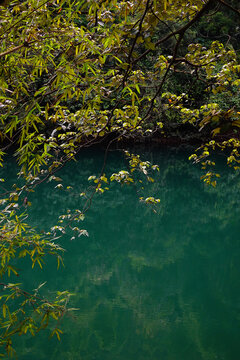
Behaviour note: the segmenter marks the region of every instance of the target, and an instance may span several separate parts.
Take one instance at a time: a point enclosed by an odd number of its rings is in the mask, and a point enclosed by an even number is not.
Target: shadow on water
[[[103,195],[97,195],[82,225],[89,233],[89,237],[82,236],[70,241],[72,234],[66,235],[59,241],[66,250],[64,257],[65,267],[57,271],[55,261],[49,260],[44,270],[24,270],[26,287],[33,288],[47,280],[48,291],[67,289],[75,294],[70,305],[80,309],[64,320],[61,342],[48,337],[48,331],[35,338],[20,338],[19,343],[19,359],[58,360],[82,359],[87,360],[207,360],[218,359],[237,360],[239,355],[240,309],[239,267],[240,245],[240,209],[239,205],[240,183],[238,175],[225,171],[216,189],[205,187],[200,181],[200,170],[189,163],[185,151],[153,151],[143,155],[161,166],[153,184],[143,190],[130,187],[116,185]],[[54,183],[42,184],[31,197],[30,220],[39,229],[47,229],[54,225],[59,215],[71,208],[82,208],[82,198],[78,195],[88,186],[87,177],[98,172],[102,165],[103,152],[89,151],[84,153],[77,163],[71,163],[60,173],[64,186],[75,186],[75,194],[54,189]],[[105,173],[110,174],[126,165],[119,153],[110,153]],[[162,199],[157,211],[137,201],[142,191],[146,197],[152,195]]]

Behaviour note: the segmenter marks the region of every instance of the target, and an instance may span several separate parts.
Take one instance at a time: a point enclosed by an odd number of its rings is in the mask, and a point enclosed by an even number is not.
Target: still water
[[[64,257],[65,267],[57,270],[56,262],[50,258],[43,270],[23,268],[23,282],[30,290],[46,280],[45,290],[49,296],[56,290],[68,290],[74,294],[70,306],[79,309],[63,320],[61,341],[49,337],[48,330],[35,338],[22,337],[18,341],[19,360],[194,360],[238,360],[240,345],[240,237],[240,181],[239,176],[228,170],[224,171],[216,189],[207,187],[200,181],[201,171],[189,163],[187,151],[141,150],[143,158],[160,165],[160,171],[155,177],[155,183],[144,187],[112,185],[107,193],[96,195],[81,227],[87,230],[89,235],[70,240],[73,234],[68,234],[58,241],[66,250]],[[88,176],[99,173],[103,160],[103,153],[100,149],[81,153],[77,163],[68,164],[58,175],[63,179],[63,187],[74,186],[74,191],[57,189],[52,182],[41,185],[30,198],[29,219],[39,230],[46,230],[56,224],[58,216],[70,209],[80,208],[84,205],[83,198],[78,195],[89,187]],[[119,153],[114,152],[109,154],[106,170],[107,175],[122,169],[127,169],[125,161]],[[161,199],[161,203],[155,209],[138,201],[139,196],[154,196]]]

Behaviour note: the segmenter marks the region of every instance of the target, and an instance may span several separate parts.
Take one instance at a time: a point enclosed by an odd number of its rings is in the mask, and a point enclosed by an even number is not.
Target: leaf
[[[232,124],[233,126],[240,127],[240,118],[239,120],[233,121]]]
[[[8,308],[6,304],[4,303],[2,306],[3,319],[4,318],[6,318],[6,314],[7,308]]]
[[[215,128],[212,132],[213,137],[214,136],[219,133],[220,133],[220,129],[221,130],[219,126],[218,128]]]

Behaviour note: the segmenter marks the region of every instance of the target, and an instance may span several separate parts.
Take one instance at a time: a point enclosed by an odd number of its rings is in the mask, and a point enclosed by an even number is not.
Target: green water
[[[142,151],[143,157],[161,165],[155,183],[144,189],[116,185],[104,194],[95,197],[85,221],[80,225],[89,232],[89,237],[82,236],[71,241],[72,234],[68,234],[59,241],[65,249],[65,267],[57,270],[55,261],[49,260],[44,270],[23,268],[25,287],[34,288],[45,281],[49,296],[55,290],[67,289],[75,294],[70,305],[80,309],[62,322],[63,335],[60,342],[50,337],[48,331],[35,338],[23,337],[18,340],[19,360],[26,360],[166,360],[239,360],[240,308],[240,238],[240,207],[239,203],[240,187],[239,175],[226,170],[215,190],[205,187],[200,181],[200,170],[188,163],[186,151]],[[42,184],[31,197],[32,206],[29,212],[30,222],[44,231],[54,225],[58,216],[68,209],[79,208],[84,204],[77,194],[86,189],[88,176],[98,172],[102,164],[103,152],[99,150],[82,152],[78,162],[70,164],[59,174],[63,179],[63,184],[75,187],[75,194],[54,189],[55,183]],[[114,152],[109,155],[106,171],[109,174],[126,166],[122,156]],[[137,201],[140,195],[160,197],[161,203],[156,210]]]

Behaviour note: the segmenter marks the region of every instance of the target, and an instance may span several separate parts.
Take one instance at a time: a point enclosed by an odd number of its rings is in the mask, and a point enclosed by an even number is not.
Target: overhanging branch
[[[202,16],[215,1],[216,0],[208,0],[207,2],[201,9],[194,17],[194,18],[185,25],[179,29],[170,33],[155,43],[155,47],[165,42],[172,37],[177,35],[184,34],[193,24],[199,20]],[[133,64],[135,64],[143,58],[149,53],[154,50],[150,49],[148,49],[133,62]],[[219,0],[217,1],[221,1],[223,0]]]
[[[237,14],[239,17],[240,15],[240,11],[224,1],[225,0],[217,0],[219,3],[227,7]]]

